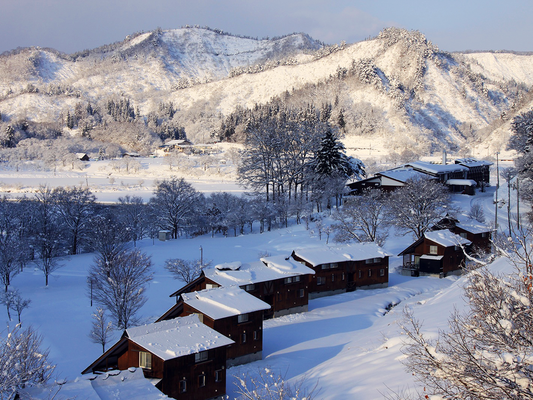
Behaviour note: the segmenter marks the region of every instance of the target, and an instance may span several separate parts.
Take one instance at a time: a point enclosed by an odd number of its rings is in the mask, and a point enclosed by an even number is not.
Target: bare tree
[[[456,212],[450,205],[450,195],[447,188],[442,184],[432,179],[424,178],[409,180],[405,186],[396,190],[388,203],[390,219],[392,223],[405,232],[412,232],[418,240],[431,227],[447,215],[452,215]]]
[[[470,210],[468,214],[468,217],[478,222],[483,223],[485,222],[485,217],[484,212],[482,206],[476,203],[474,203],[473,205],[472,203]]]
[[[358,242],[376,242],[381,245],[387,237],[387,232],[385,228],[389,225],[389,215],[387,212],[387,197],[380,189],[372,189],[364,191],[361,195],[351,197],[350,199],[345,201],[342,208],[333,214],[333,218],[338,222],[332,226],[336,233],[335,238],[336,241],[343,242],[354,240]]]
[[[313,385],[308,381],[307,376],[294,382],[287,382],[283,375],[274,372],[268,368],[260,369],[255,373],[248,372],[235,377],[236,379],[235,385],[237,388],[236,392],[240,395],[239,399],[256,400],[313,400],[318,394],[318,382]]]
[[[36,202],[36,206],[34,210],[35,232],[34,240],[35,242],[35,248],[38,253],[38,257],[35,261],[36,266],[44,273],[46,286],[48,286],[49,280],[49,276],[56,270],[63,266],[55,259],[60,253],[62,242],[62,232],[55,208],[53,193],[52,189],[46,186],[41,186],[35,195]]]
[[[90,219],[96,198],[92,192],[87,188],[71,187],[64,188],[59,186],[53,190],[53,197],[57,212],[58,212],[66,229],[69,243],[69,254],[78,254],[80,245],[87,240]]]
[[[151,258],[138,250],[124,250],[112,258],[106,261],[101,257],[96,257],[95,262],[90,269],[88,282],[92,282],[92,295],[95,302],[107,310],[110,314],[114,324],[119,329],[125,329],[138,323],[137,313],[147,300],[144,294],[148,283],[153,279]]]
[[[0,399],[13,399],[18,390],[26,387],[44,383],[48,381],[54,372],[55,366],[49,363],[48,358],[48,351],[44,351],[40,348],[42,341],[41,336],[30,327],[22,330],[18,324],[14,329],[10,330],[9,329],[0,336]]]
[[[484,266],[470,272],[464,294],[470,307],[463,315],[456,310],[449,319],[449,331],[440,332],[437,340],[431,340],[424,336],[421,323],[416,319],[411,311],[406,311],[403,329],[408,339],[403,350],[408,357],[404,362],[408,370],[426,387],[429,395],[450,399],[533,399],[533,354],[533,273],[531,263],[532,245],[530,232],[523,236],[519,236],[516,242],[511,246],[512,252],[508,255],[509,259],[517,268],[511,275],[495,274]]]
[[[154,197],[150,198],[150,203],[154,210],[154,214],[157,215],[159,223],[161,229],[169,229],[172,233],[172,237],[176,239],[180,228],[193,214],[197,203],[201,201],[202,195],[195,190],[192,186],[182,178],[178,179],[174,177],[169,180],[164,180],[159,182],[154,193]]]
[[[24,238],[23,231],[24,225],[22,221],[23,215],[18,202],[12,202],[4,196],[0,200],[0,279],[5,289],[6,293],[13,277],[20,272],[21,266],[25,258],[25,253],[24,249],[26,245]]]
[[[127,195],[124,197],[120,197],[119,199],[121,218],[125,227],[128,231],[130,237],[135,247],[138,240],[143,239],[147,233],[148,229],[148,223],[147,219],[149,218],[148,208],[141,197],[137,196],[131,196]]]
[[[165,262],[165,268],[174,275],[174,279],[179,279],[187,284],[193,281],[200,276],[203,267],[210,265],[210,262],[204,263],[202,266],[202,261],[198,260],[185,260],[177,258],[175,259],[167,259]]]
[[[17,289],[9,290],[5,292],[0,295],[0,304],[6,305],[9,320],[11,320],[10,310],[16,312],[18,319],[18,323],[21,324],[21,314],[24,309],[28,308],[31,301],[30,299],[23,299]]]
[[[105,353],[105,347],[112,337],[113,333],[113,327],[111,322],[107,320],[104,308],[97,308],[95,313],[92,314],[93,319],[92,324],[92,328],[90,332],[89,337],[93,343],[100,344],[102,345],[102,352]]]

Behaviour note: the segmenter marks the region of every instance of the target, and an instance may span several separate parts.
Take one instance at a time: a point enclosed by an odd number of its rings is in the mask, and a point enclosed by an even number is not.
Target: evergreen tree
[[[347,178],[356,175],[365,176],[363,163],[350,157],[346,156],[344,146],[330,128],[328,129],[321,141],[320,147],[310,164],[315,174],[323,177],[343,176]]]

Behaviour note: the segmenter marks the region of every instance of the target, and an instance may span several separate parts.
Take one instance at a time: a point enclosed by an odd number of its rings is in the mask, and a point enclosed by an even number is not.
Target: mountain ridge
[[[39,48],[22,49],[0,56],[0,111],[5,125],[25,118],[38,122],[62,121],[80,102],[86,104],[103,102],[111,96],[131,99],[144,119],[164,102],[172,102],[176,108],[175,118],[193,141],[207,141],[220,126],[221,119],[241,107],[253,108],[255,104],[265,104],[282,95],[296,107],[310,102],[317,107],[330,102],[337,111],[344,109],[348,118],[347,134],[364,137],[391,136],[394,147],[433,151],[440,146],[456,151],[489,141],[488,146],[501,149],[509,136],[504,122],[531,103],[530,90],[533,81],[533,56],[504,53],[450,53],[441,51],[420,32],[388,27],[374,38],[348,45],[326,46],[304,34],[293,34],[274,39],[244,38],[204,28],[182,28],[171,30],[158,30],[130,35],[125,40],[69,56]],[[66,131],[75,137],[76,129]],[[497,127],[488,134],[491,124]],[[426,140],[432,145],[422,146]],[[374,124],[372,129],[363,125]]]

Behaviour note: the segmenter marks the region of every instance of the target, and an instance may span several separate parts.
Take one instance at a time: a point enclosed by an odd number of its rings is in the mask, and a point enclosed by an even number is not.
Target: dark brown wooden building
[[[178,296],[184,293],[218,287],[238,286],[252,295],[268,304],[271,308],[263,313],[266,319],[299,312],[304,312],[308,310],[308,276],[314,274],[313,270],[287,257],[264,257],[260,261],[249,263],[236,262],[220,264],[203,270],[202,274],[199,278],[169,296],[176,296],[176,300],[179,301]]]
[[[336,249],[325,247],[318,247],[294,250],[291,256],[294,260],[300,262],[314,270],[314,275],[309,275],[309,294],[311,299],[313,298],[356,290],[358,288],[365,289],[387,287],[389,271],[389,255],[374,243],[361,243]]]
[[[402,274],[414,276],[425,275],[433,275],[446,276],[450,274],[460,274],[465,260],[464,247],[468,250],[472,242],[459,235],[455,234],[448,229],[427,232],[420,238],[398,255],[403,256]]]
[[[103,372],[111,370],[125,370],[131,367],[142,368],[146,378],[158,380],[156,387],[163,393],[170,397],[181,400],[198,400],[218,398],[225,395],[226,385],[226,349],[233,341],[200,322],[198,316],[193,315],[186,317],[173,319],[133,328],[127,329],[120,340],[82,372],[81,374]]]
[[[230,286],[203,290],[198,292],[182,293],[177,303],[157,321],[194,314],[199,315],[202,322],[235,342],[227,347],[227,367],[255,361],[262,359],[263,336],[263,312],[270,309],[269,305],[237,286]]]

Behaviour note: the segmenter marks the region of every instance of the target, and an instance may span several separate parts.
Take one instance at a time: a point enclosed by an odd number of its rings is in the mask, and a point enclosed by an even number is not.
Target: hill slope
[[[137,112],[147,122],[148,116],[164,103],[171,102],[175,108],[174,122],[183,126],[188,137],[194,141],[205,141],[220,127],[221,119],[238,109],[266,103],[276,96],[295,106],[332,104],[332,118],[342,110],[346,117],[346,133],[361,139],[386,143],[391,150],[413,149],[425,153],[446,148],[450,151],[476,151],[490,154],[503,148],[508,136],[506,121],[530,102],[529,88],[533,81],[533,56],[504,53],[453,54],[442,52],[420,33],[391,28],[384,30],[376,38],[355,44],[325,47],[305,34],[293,34],[281,38],[260,40],[233,36],[209,29],[183,28],[135,34],[118,43],[71,55],[67,55],[48,49],[33,48],[17,50],[0,56],[0,113],[5,124],[27,119],[32,121],[64,124],[66,113],[73,113],[77,104],[94,104],[104,107],[109,98],[131,99]],[[80,134],[75,128],[64,132],[74,135]]]

